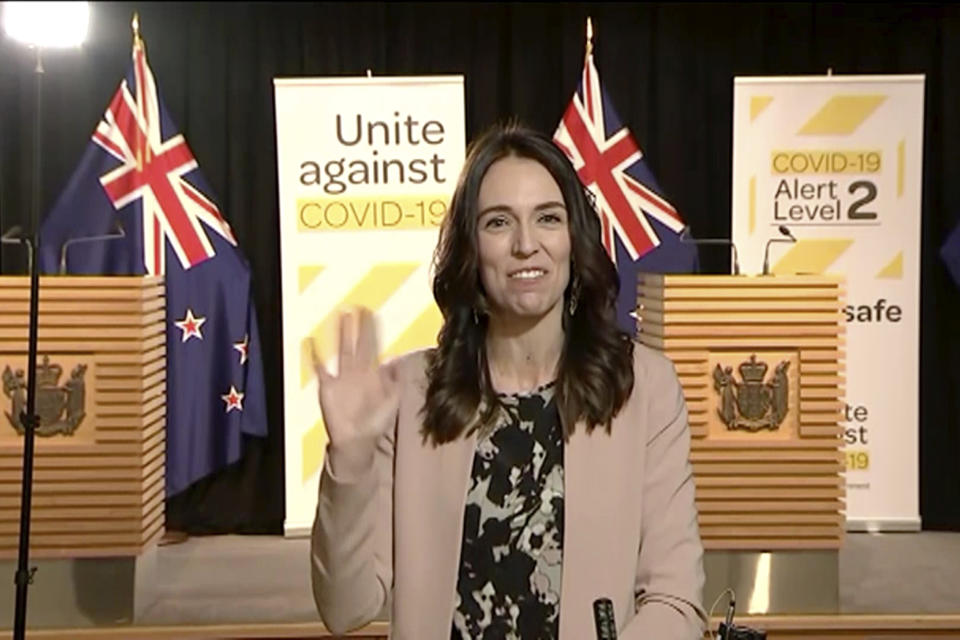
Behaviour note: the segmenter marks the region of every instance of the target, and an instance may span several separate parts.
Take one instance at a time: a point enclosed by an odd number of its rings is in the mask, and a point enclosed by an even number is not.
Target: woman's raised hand
[[[372,313],[367,308],[361,308],[355,313],[342,313],[340,317],[338,367],[337,375],[332,375],[319,360],[311,340],[313,362],[319,385],[319,400],[330,443],[330,462],[336,475],[340,475],[339,467],[348,467],[354,471],[360,471],[371,460],[379,438],[393,423],[399,401],[399,385],[393,368],[380,365],[377,333]]]

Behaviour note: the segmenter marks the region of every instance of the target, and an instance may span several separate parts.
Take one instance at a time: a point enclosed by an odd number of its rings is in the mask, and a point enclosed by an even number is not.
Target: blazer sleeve
[[[647,435],[644,476],[642,486],[642,527],[635,586],[637,613],[622,632],[622,640],[692,640],[702,639],[708,619],[702,607],[702,593],[705,579],[703,569],[703,550],[698,528],[694,481],[689,460],[690,436],[685,400],[672,363],[658,355],[643,377],[638,376],[636,383],[647,386]]]
[[[370,467],[354,477],[338,477],[333,474],[326,457],[321,473],[317,509],[311,535],[311,574],[314,599],[321,618],[328,629],[336,636],[370,623],[384,608],[388,608],[392,589],[392,508],[393,464],[396,424],[380,439]]]

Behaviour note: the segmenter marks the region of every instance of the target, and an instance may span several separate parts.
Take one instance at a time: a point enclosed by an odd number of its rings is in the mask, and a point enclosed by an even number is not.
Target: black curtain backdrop
[[[464,74],[468,140],[497,119],[515,115],[534,127],[552,133],[577,84],[583,61],[585,19],[591,14],[595,27],[595,55],[601,77],[622,118],[631,127],[664,191],[699,236],[730,237],[733,77],[743,75],[835,74],[926,73],[922,253],[920,460],[921,513],[925,529],[960,529],[960,294],[939,259],[938,249],[960,214],[960,16],[960,8],[943,4],[569,4],[362,4],[94,3],[88,40],[82,50],[45,54],[42,196],[44,212],[58,195],[130,62],[132,12],[139,11],[150,62],[165,102],[193,150],[252,265],[267,381],[269,437],[251,444],[244,460],[190,488],[168,504],[169,523],[194,533],[283,531],[283,429],[277,180],[272,83],[274,76],[377,75]],[[0,229],[27,222],[30,199],[31,135],[35,114],[32,54],[0,35]],[[5,274],[25,273],[26,259],[19,247],[0,247],[0,271]],[[876,365],[903,377],[878,344]]]

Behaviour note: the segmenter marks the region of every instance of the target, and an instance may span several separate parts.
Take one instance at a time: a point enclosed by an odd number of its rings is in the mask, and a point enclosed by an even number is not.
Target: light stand
[[[15,577],[16,593],[13,640],[24,640],[26,630],[27,592],[36,568],[29,568],[29,546],[35,439],[40,420],[36,412],[36,381],[38,326],[40,227],[42,148],[42,85],[43,81],[42,48],[53,46],[79,46],[85,38],[89,13],[88,3],[53,2],[49,3],[7,2],[4,7],[4,28],[9,36],[31,46],[36,52],[36,65],[34,71],[36,98],[34,127],[32,193],[30,217],[30,238],[20,238],[20,242],[27,244],[29,253],[30,289],[26,407],[19,417],[24,433],[18,559]]]

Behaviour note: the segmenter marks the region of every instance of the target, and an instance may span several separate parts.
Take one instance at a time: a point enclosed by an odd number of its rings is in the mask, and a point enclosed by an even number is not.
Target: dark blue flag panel
[[[112,233],[120,222],[125,238],[78,244],[69,249],[66,266],[70,274],[163,275],[166,283],[167,378],[166,489],[170,497],[219,468],[240,459],[243,435],[266,436],[267,421],[259,337],[252,298],[250,268],[212,197],[212,193],[182,135],[177,130],[161,100],[142,48],[134,47],[132,65],[106,111],[69,182],[46,217],[41,230],[41,269],[46,273],[58,273],[62,246],[68,239]]]
[[[958,223],[949,236],[941,248],[940,254],[956,285],[960,288],[960,223]]]

